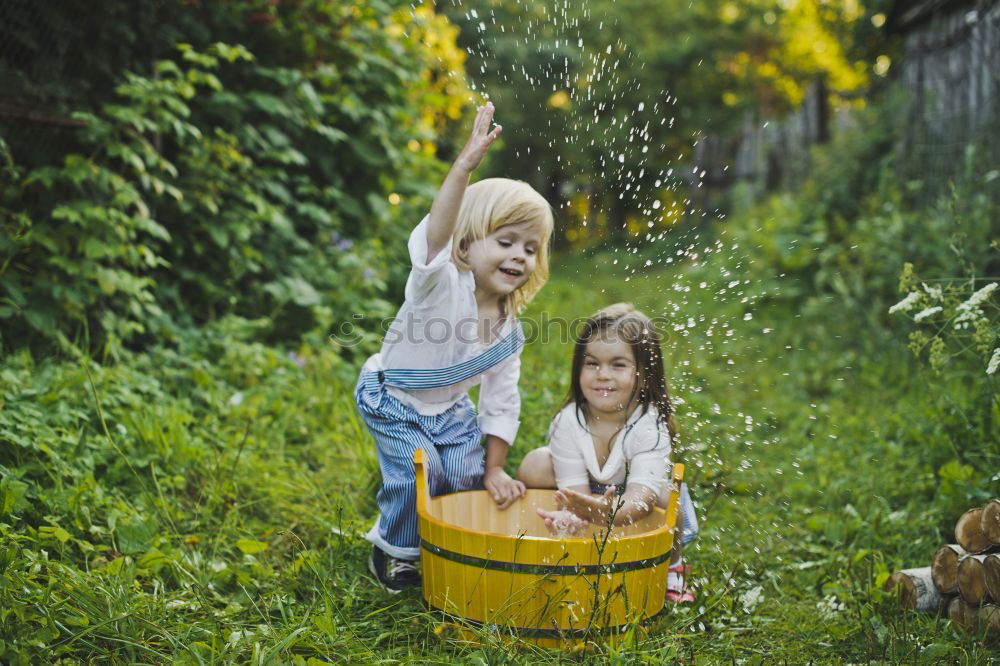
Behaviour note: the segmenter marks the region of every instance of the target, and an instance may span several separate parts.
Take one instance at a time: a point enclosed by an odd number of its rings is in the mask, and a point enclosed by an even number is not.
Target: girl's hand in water
[[[616,498],[616,491],[615,486],[609,486],[601,496],[597,497],[581,493],[569,488],[558,490],[555,494],[556,505],[586,521],[601,524],[606,524],[610,521],[614,502]]]
[[[479,165],[493,141],[502,133],[502,126],[497,125],[491,129],[491,125],[495,109],[491,101],[478,108],[477,113],[469,139],[459,155],[456,159],[455,166],[470,173]]]
[[[513,479],[500,467],[487,467],[484,477],[484,485],[500,509],[506,509],[517,499],[525,495],[526,489],[524,482]]]
[[[591,524],[568,510],[549,511],[539,508],[536,510],[553,536],[562,537],[578,536],[582,532]]]

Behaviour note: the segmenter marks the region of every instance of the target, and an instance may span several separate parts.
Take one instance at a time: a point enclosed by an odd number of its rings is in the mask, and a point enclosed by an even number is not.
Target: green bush
[[[343,362],[332,348],[302,349],[302,357],[253,341],[265,323],[227,317],[196,332],[185,332],[174,345],[153,347],[141,354],[124,351],[116,363],[34,361],[26,351],[6,357],[0,366],[0,625],[0,662],[21,664],[47,662],[63,654],[122,661],[141,659],[166,660],[194,652],[239,654],[253,645],[227,646],[216,622],[244,628],[244,607],[253,608],[245,590],[282,596],[302,623],[306,607],[294,600],[325,603],[336,591],[322,588],[342,562],[330,528],[370,511],[377,466],[346,387],[355,369]]]
[[[264,30],[246,27],[242,2],[210,9],[210,34],[229,33],[259,47],[257,55],[243,46],[216,43],[199,50],[180,41],[172,57],[158,61],[152,73],[123,72],[113,100],[73,116],[86,124],[78,137],[81,149],[55,164],[26,170],[15,165],[4,149],[4,185],[0,192],[0,258],[0,320],[4,320],[3,348],[55,340],[113,353],[125,341],[141,344],[177,337],[180,328],[232,313],[272,321],[261,334],[271,339],[293,339],[311,330],[320,335],[356,312],[386,315],[391,307],[380,298],[406,277],[397,258],[406,246],[400,241],[426,206],[443,169],[431,148],[432,131],[460,109],[462,87],[446,69],[459,55],[445,20],[424,11],[411,21],[406,3],[333,3],[314,1],[268,10]],[[189,17],[168,22],[177,30],[201,39]]]
[[[878,432],[910,453],[929,481],[920,484],[943,529],[957,514],[995,492],[1000,453],[997,447],[997,382],[987,371],[998,341],[996,298],[991,295],[962,315],[963,306],[977,289],[985,287],[1000,266],[1000,245],[995,222],[1000,206],[1000,179],[995,171],[980,171],[974,147],[968,147],[965,168],[942,195],[928,201],[920,193],[923,183],[901,181],[898,174],[895,99],[887,98],[858,116],[858,126],[842,133],[831,145],[817,149],[812,174],[799,192],[778,194],[736,215],[728,230],[746,250],[749,272],[772,323],[786,332],[788,348],[807,351],[810,355],[791,369],[809,389],[808,398],[828,400],[837,385],[831,379],[851,368],[870,385],[883,385],[892,397]],[[901,320],[900,309],[919,319],[910,326]],[[905,349],[908,335],[911,349],[930,366],[924,367]]]

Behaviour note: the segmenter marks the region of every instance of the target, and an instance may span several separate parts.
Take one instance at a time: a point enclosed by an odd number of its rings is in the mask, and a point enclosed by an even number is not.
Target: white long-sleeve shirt
[[[405,289],[405,300],[383,340],[381,351],[366,361],[365,368],[372,370],[405,369],[443,369],[463,362],[487,349],[478,338],[479,325],[474,276],[471,272],[460,270],[451,259],[452,240],[428,262],[427,221],[426,216],[411,233],[408,244],[411,268]],[[480,375],[444,388],[409,390],[391,386],[386,389],[394,396],[423,415],[435,415],[444,412],[481,382],[478,410],[479,427],[484,434],[494,435],[512,445],[519,427],[520,395],[517,387],[520,371],[520,351]],[[500,341],[521,324],[514,318],[507,317],[495,339]]]
[[[571,403],[559,412],[550,425],[548,445],[558,488],[589,486],[591,480],[607,485],[642,484],[660,496],[666,486],[670,469],[671,439],[667,427],[658,421],[656,408],[652,406],[643,414],[641,405],[634,410],[612,442],[609,455],[603,466],[598,463],[593,438],[585,423],[582,413],[578,416],[575,403]]]

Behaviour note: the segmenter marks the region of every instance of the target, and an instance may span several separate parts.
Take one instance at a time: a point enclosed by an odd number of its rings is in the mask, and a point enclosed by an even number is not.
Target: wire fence
[[[1000,2],[993,1],[939,15],[909,32],[905,37],[902,79],[908,94],[907,124],[901,152],[900,170],[907,179],[920,181],[929,194],[935,194],[963,170],[1000,169]]]
[[[103,2],[81,3],[70,0],[3,0],[0,4],[0,137],[7,143],[17,163],[28,167],[54,162],[75,148],[80,122],[72,118],[71,110],[93,108],[108,98],[124,67],[153,62],[156,15],[170,5],[159,1],[128,4]],[[903,130],[898,162],[899,175],[907,181],[919,183],[921,196],[934,197],[963,171],[1000,169],[1000,0],[980,0],[974,3],[940,3],[932,15],[903,30],[903,57],[896,75],[907,96],[899,121]],[[696,146],[695,163],[708,174],[703,188],[692,188],[692,198],[703,210],[719,203],[736,184],[743,184],[753,196],[779,189],[794,189],[811,171],[810,149],[854,125],[850,110],[830,111],[830,92],[820,79],[810,88],[802,108],[778,121],[750,117],[737,135],[704,137]],[[93,30],[114,33],[94,42]]]
[[[977,3],[943,3],[925,19],[902,30],[903,56],[895,75],[905,99],[899,113],[900,144],[896,152],[897,172],[917,201],[928,201],[946,191],[952,181],[964,173],[992,173],[1000,168],[1000,0],[981,0]],[[857,125],[855,114],[848,105],[831,111],[829,92],[820,79],[809,90],[802,108],[777,121],[750,116],[736,136],[706,136],[696,146],[695,163],[707,172],[706,187],[692,190],[691,198],[704,208],[717,206],[732,195],[734,186],[741,185],[753,199],[773,190],[794,189],[812,172],[811,148]]]

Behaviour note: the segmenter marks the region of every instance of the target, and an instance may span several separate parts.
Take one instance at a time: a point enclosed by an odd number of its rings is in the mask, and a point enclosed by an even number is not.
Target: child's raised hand
[[[554,496],[558,507],[574,514],[585,521],[597,523],[606,523],[610,520],[616,492],[615,486],[608,486],[603,495],[596,497],[578,492],[570,488],[565,488],[557,491]]]
[[[485,105],[478,107],[477,113],[469,139],[457,158],[455,162],[455,166],[470,173],[480,164],[489,147],[502,131],[502,126],[498,125],[494,128],[490,128],[495,110],[493,103],[488,101]]]
[[[500,467],[487,467],[484,477],[484,486],[489,492],[500,509],[506,509],[517,499],[524,496],[527,488],[523,482],[513,479]]]
[[[536,511],[552,534],[557,537],[578,536],[590,523],[571,512],[566,510],[549,511],[544,509],[538,508]]]

